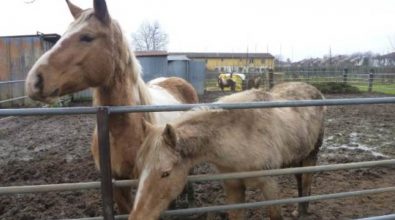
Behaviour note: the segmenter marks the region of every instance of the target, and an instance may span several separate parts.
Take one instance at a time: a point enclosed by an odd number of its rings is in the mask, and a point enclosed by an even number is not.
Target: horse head
[[[139,182],[138,189],[131,214],[130,213],[129,220],[143,219],[152,220],[159,219],[161,212],[165,210],[168,206],[182,191],[186,183],[189,170],[188,160],[184,159],[181,152],[176,149],[176,144],[177,140],[176,133],[171,125],[166,125],[166,127],[153,126],[146,122],[145,128],[149,128],[148,134],[137,156],[136,171],[139,175]]]
[[[29,72],[26,79],[26,91],[29,97],[36,100],[47,102],[51,102],[57,97],[85,89],[89,87],[96,87],[101,86],[111,80],[110,74],[114,71],[115,66],[114,61],[117,57],[114,46],[119,37],[120,31],[118,27],[110,17],[105,0],[94,0],[94,5],[93,9],[83,10],[70,2],[66,0],[70,11],[74,19],[66,31],[55,45],[38,59]]]

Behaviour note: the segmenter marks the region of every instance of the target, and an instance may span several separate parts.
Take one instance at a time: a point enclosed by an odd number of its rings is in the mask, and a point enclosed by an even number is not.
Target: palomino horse
[[[94,0],[94,9],[83,10],[67,1],[71,13],[75,19],[59,41],[37,61],[28,74],[26,81],[26,92],[32,99],[49,102],[60,96],[82,90],[91,87],[93,91],[93,105],[98,106],[118,106],[189,103],[195,103],[199,100],[196,93],[191,85],[181,78],[161,78],[150,82],[148,86],[144,83],[141,77],[141,68],[133,52],[129,50],[127,40],[123,35],[117,22],[110,17],[105,0]],[[111,160],[111,167],[115,179],[125,179],[134,178],[133,169],[137,152],[145,137],[142,131],[143,119],[155,124],[167,122],[179,116],[179,112],[171,113],[141,113],[110,115],[109,121]],[[123,188],[114,190],[114,196],[119,208],[122,213],[128,213],[132,205],[130,193],[130,188]],[[99,161],[97,131],[95,128],[91,148],[97,168],[99,168]]]
[[[213,163],[222,172],[251,171],[265,169],[275,169],[288,166],[312,166],[316,164],[318,150],[322,144],[324,125],[324,117],[325,107],[314,107],[255,109],[233,110],[202,110],[190,111],[174,122],[165,126],[154,126],[146,123],[144,128],[147,133],[147,137],[139,151],[136,164],[136,170],[140,175],[138,190],[129,220],[151,220],[158,219],[162,211],[166,209],[170,201],[174,199],[182,190],[186,182],[189,169],[195,165],[204,162]],[[280,84],[269,92],[253,89],[220,98],[219,103],[250,102],[259,101],[311,99],[323,99],[322,94],[314,87],[304,83],[297,82]],[[264,177],[239,180],[224,180],[224,188],[227,195],[227,203],[242,203],[245,198],[245,187],[255,187],[261,189],[266,199],[277,199],[278,195],[277,182],[270,178]],[[310,196],[312,174],[307,173],[302,175],[296,175],[298,187],[299,196]],[[282,219],[280,206],[269,207],[269,214],[272,219]],[[244,219],[244,210],[236,210],[229,213],[230,220]],[[294,215],[307,215],[308,203],[301,203]]]

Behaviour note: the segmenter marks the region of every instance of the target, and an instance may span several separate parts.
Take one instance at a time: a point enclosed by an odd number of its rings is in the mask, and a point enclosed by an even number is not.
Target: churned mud
[[[95,168],[90,151],[91,134],[95,125],[95,115],[76,115],[70,116],[8,117],[0,118],[0,186],[11,186],[99,181],[99,175]],[[342,106],[328,107],[328,113],[326,119],[326,130],[324,144],[319,154],[319,164],[332,164],[395,158],[395,105],[363,105],[359,106]],[[83,191],[44,193],[0,196],[0,220],[7,220],[56,219],[101,216],[101,207],[100,192],[96,190]],[[311,214],[308,219],[349,219],[395,213],[395,193],[381,193],[367,196],[312,202],[309,210]],[[395,186],[395,167],[382,168],[361,169],[320,173],[315,175],[312,191],[313,195]],[[220,182],[202,182],[193,184],[195,192],[195,201],[197,206],[206,206],[224,204],[224,196]],[[280,198],[297,197],[296,182],[294,176],[282,176],[278,178],[280,185]],[[265,216],[265,209],[248,210],[248,219],[257,220]],[[211,213],[199,217],[199,219],[227,219],[226,213]],[[209,164],[204,164],[193,170],[198,173],[210,173],[215,171]],[[248,202],[262,200],[258,191],[248,190]],[[204,102],[210,102],[223,93],[211,92],[200,98]],[[296,204],[282,206],[283,213],[286,218],[290,218]],[[375,96],[376,95],[327,95],[327,98],[343,98]]]

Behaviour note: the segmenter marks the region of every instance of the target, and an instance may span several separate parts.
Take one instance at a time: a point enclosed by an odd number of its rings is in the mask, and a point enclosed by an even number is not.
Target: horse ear
[[[94,7],[95,15],[99,20],[105,24],[108,24],[110,22],[110,18],[106,2],[105,0],[94,0]]]
[[[142,129],[145,136],[153,129],[154,125],[147,121],[143,118],[141,119],[142,121]]]
[[[77,19],[79,17],[83,10],[77,6],[73,4],[68,0],[66,0],[66,2],[72,15],[75,18],[73,19]]]
[[[165,142],[166,143],[170,146],[174,148],[176,147],[177,139],[176,132],[174,128],[174,127],[169,124],[166,124],[166,126],[162,134],[163,138]]]

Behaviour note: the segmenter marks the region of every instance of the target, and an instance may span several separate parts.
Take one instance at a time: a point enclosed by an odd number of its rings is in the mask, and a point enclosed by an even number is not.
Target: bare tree
[[[156,21],[151,23],[150,22],[146,22],[142,23],[136,33],[133,33],[132,36],[134,42],[135,50],[140,51],[166,50],[167,48],[168,40],[168,36],[161,27],[159,23],[159,22]]]

